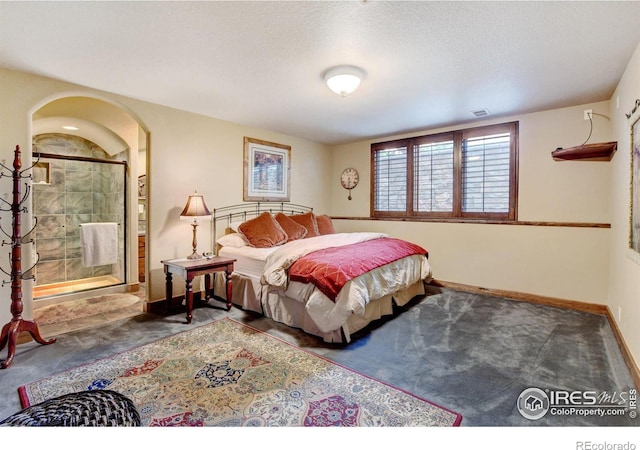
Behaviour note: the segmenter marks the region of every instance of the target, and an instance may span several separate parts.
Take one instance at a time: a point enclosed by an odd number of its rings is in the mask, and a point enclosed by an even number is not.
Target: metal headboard
[[[213,252],[216,248],[216,241],[218,238],[218,229],[220,225],[225,224],[222,230],[226,230],[232,223],[245,221],[257,217],[265,212],[275,214],[280,212],[289,215],[302,214],[313,211],[313,208],[303,205],[282,202],[278,203],[272,202],[246,202],[244,203],[213,209],[212,216],[212,238],[211,243]]]

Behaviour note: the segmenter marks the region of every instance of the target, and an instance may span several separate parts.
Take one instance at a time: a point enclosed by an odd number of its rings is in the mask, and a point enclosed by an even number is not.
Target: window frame
[[[519,121],[456,130],[388,141],[380,142],[371,144],[370,164],[371,175],[370,198],[370,217],[375,218],[393,218],[426,220],[430,219],[441,220],[466,221],[498,221],[513,222],[517,221],[518,174],[519,158]],[[509,206],[507,212],[463,212],[462,207],[463,187],[462,146],[465,139],[497,134],[510,132],[509,185]],[[414,211],[413,195],[414,191],[414,149],[420,145],[446,141],[453,140],[453,198],[451,211],[424,212]],[[376,153],[382,150],[400,147],[406,147],[407,151],[406,158],[406,203],[404,211],[376,211]]]

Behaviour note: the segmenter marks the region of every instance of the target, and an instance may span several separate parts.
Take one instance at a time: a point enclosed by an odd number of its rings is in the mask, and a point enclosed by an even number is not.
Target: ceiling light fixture
[[[324,73],[323,77],[329,88],[335,93],[344,97],[351,93],[357,89],[365,75],[365,72],[361,69],[354,66],[345,65],[331,68]]]

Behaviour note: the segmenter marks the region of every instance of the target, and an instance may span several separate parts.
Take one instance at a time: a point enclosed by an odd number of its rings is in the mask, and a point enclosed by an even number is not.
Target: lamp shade
[[[211,212],[206,205],[204,199],[202,195],[196,192],[188,197],[186,205],[180,215],[182,219],[183,218],[189,219],[189,218],[210,216]]]
[[[357,89],[365,75],[363,70],[354,66],[340,66],[329,69],[325,72],[323,77],[329,88],[334,92],[344,97]]]

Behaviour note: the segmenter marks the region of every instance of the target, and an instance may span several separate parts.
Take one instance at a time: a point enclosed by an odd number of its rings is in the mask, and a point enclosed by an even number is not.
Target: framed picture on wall
[[[141,198],[145,198],[146,196],[146,175],[140,175],[138,178],[138,197]]]
[[[244,137],[244,178],[243,201],[290,201],[290,159],[291,147],[285,145]]]
[[[631,126],[631,154],[630,163],[631,167],[630,206],[630,224],[629,245],[631,249],[640,254],[640,117],[637,117]]]

